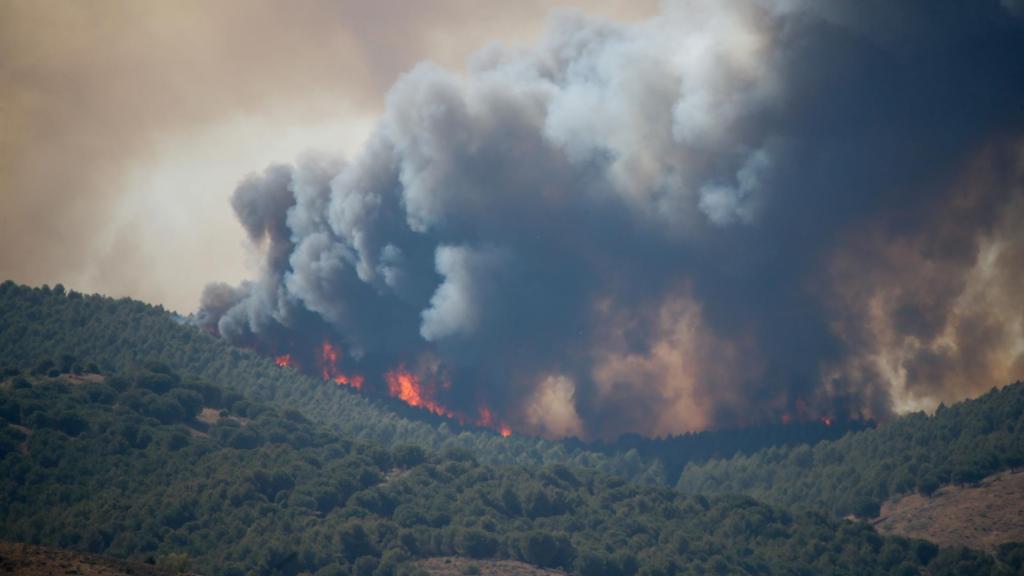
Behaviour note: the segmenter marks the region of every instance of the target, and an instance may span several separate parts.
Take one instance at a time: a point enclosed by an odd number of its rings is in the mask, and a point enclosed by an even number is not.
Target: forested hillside
[[[715,459],[728,458],[739,453],[752,454],[769,447],[782,446],[812,445],[825,440],[835,440],[849,433],[874,428],[875,422],[850,420],[825,423],[820,421],[798,421],[735,429],[703,431],[661,438],[649,438],[633,434],[625,435],[610,444],[594,443],[588,444],[566,441],[567,445],[601,452],[611,455],[633,451],[643,460],[657,462],[663,471],[667,482],[674,483],[687,464]]]
[[[192,568],[209,574],[352,574],[385,576],[413,571],[407,560],[443,555],[515,559],[585,575],[652,574],[899,574],[1011,574],[1016,567],[981,553],[878,535],[869,525],[815,512],[793,513],[740,496],[702,497],[663,487],[644,487],[592,471],[558,465],[535,467],[482,465],[464,450],[435,455],[415,446],[397,445],[389,449],[337,434],[291,410],[245,398],[207,382],[182,377],[164,365],[153,363],[126,374],[68,374],[56,366],[49,375],[9,375],[0,385],[0,537]]]
[[[836,438],[863,426],[856,423],[835,423],[831,428],[816,422],[733,431],[705,432],[658,440],[628,437],[612,444],[592,445],[577,441],[554,442],[518,435],[505,439],[490,431],[469,427],[387,399],[374,399],[279,366],[251,351],[236,348],[197,329],[163,309],[132,300],[82,294],[59,287],[30,288],[7,281],[0,286],[0,367],[11,366],[27,372],[43,373],[60,364],[82,364],[81,358],[90,358],[106,371],[121,371],[150,360],[162,361],[180,372],[218,382],[255,399],[297,409],[318,422],[350,435],[386,444],[406,442],[434,450],[456,447],[471,450],[485,463],[563,463],[595,468],[646,484],[674,483],[686,462],[755,451],[769,445],[812,443],[825,438]]]
[[[775,447],[754,454],[688,465],[679,479],[678,488],[691,493],[744,493],[782,506],[827,509],[838,515],[876,516],[882,502],[889,498],[916,491],[929,495],[941,485],[974,483],[995,472],[1024,466],[1024,383],[1019,382],[949,407],[941,406],[933,416],[917,413],[903,416],[877,428],[813,446]]]
[[[107,372],[124,371],[148,361],[161,361],[181,373],[219,383],[250,398],[298,410],[322,424],[355,437],[385,444],[412,443],[434,451],[457,447],[470,450],[488,463],[561,463],[578,465],[620,474],[644,483],[665,482],[664,469],[652,459],[641,459],[637,453],[601,453],[520,435],[504,438],[492,431],[462,427],[455,423],[386,399],[371,399],[340,386],[328,384],[291,369],[282,368],[251,351],[235,348],[157,307],[128,299],[117,299],[65,291],[63,287],[29,288],[9,281],[0,285],[0,367],[11,366],[27,372],[46,373],[53,365],[81,363],[86,357]]]
[[[818,508],[842,515],[873,516],[885,499],[916,490],[926,494],[944,484],[971,482],[993,472],[1021,465],[1024,453],[1022,385],[1012,385],[978,399],[940,409],[937,415],[911,414],[862,432],[856,423],[826,427],[816,422],[737,431],[707,432],[660,440],[627,437],[611,445],[593,445],[575,441],[553,442],[516,434],[506,439],[489,430],[467,427],[387,399],[373,399],[277,365],[251,351],[234,348],[162,309],[131,300],[82,295],[62,288],[30,288],[7,282],[0,286],[0,365],[36,375],[86,368],[89,363],[106,372],[125,372],[152,360],[164,363],[183,375],[219,383],[224,389],[281,409],[294,409],[329,429],[383,445],[412,444],[433,451],[468,449],[483,464],[566,464],[618,475],[642,484],[672,483],[688,493],[743,493],[787,507]],[[249,416],[243,403],[239,416]],[[824,437],[834,441],[815,444]]]

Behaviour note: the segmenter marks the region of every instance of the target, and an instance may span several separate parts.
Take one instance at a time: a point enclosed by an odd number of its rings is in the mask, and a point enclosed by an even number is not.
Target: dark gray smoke
[[[266,252],[259,277],[238,287],[211,285],[204,294],[200,321],[226,338],[270,353],[308,355],[325,339],[341,346],[345,369],[366,374],[368,389],[385,390],[384,373],[399,365],[437,383],[436,400],[454,410],[472,415],[484,404],[515,429],[551,436],[613,437],[624,432],[656,434],[774,421],[781,417],[874,417],[971,393],[1024,375],[1024,308],[1012,289],[1023,277],[1021,217],[1024,114],[1024,24],[1011,3],[992,1],[666,1],[660,16],[640,24],[621,24],[569,12],[556,15],[542,44],[530,50],[491,46],[477,53],[463,74],[424,63],[405,75],[390,91],[385,114],[361,155],[350,162],[312,157],[247,178],[234,193],[233,206],[253,243]],[[968,357],[966,339],[985,334],[985,360]],[[962,383],[935,378],[936,372],[962,375]]]

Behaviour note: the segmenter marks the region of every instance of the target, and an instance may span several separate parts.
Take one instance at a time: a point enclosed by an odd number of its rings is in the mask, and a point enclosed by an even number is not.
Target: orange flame
[[[319,361],[322,377],[324,381],[332,381],[339,385],[347,385],[357,389],[362,389],[364,382],[363,376],[359,375],[349,375],[342,372],[338,366],[338,360],[341,354],[339,350],[328,341],[326,339],[321,346],[319,357]]]
[[[406,370],[403,364],[385,374],[389,395],[398,399],[411,406],[425,409],[433,414],[453,419],[462,424],[471,421],[478,426],[497,430],[504,437],[511,436],[512,430],[507,424],[499,420],[486,404],[479,405],[477,418],[473,421],[467,414],[448,409],[436,400],[436,393],[439,387],[450,391],[452,384],[449,379],[442,376],[426,380]],[[362,375],[344,373],[338,363],[342,356],[342,351],[328,340],[324,340],[315,356],[323,381],[348,386],[362,391],[366,380]],[[298,364],[289,353],[274,357],[275,364],[280,367],[299,368]]]
[[[481,404],[478,409],[478,417],[474,424],[482,427],[491,428],[497,428],[498,432],[504,437],[510,436],[512,432],[510,427],[506,424],[497,420],[493,413],[486,404]]]
[[[411,406],[423,408],[437,415],[446,416],[450,418],[457,418],[456,414],[446,409],[432,398],[433,392],[429,387],[425,388],[417,377],[400,366],[386,373],[385,377],[390,395],[401,400]]]
[[[347,376],[343,374],[334,377],[333,381],[337,384],[342,385],[347,385],[359,390],[361,390],[364,383],[364,378],[358,375],[352,376]]]
[[[479,416],[476,422],[476,424],[482,427],[493,427],[494,423],[494,418],[492,413],[489,408],[485,405],[481,405],[479,408]]]
[[[332,373],[336,367],[338,356],[338,352],[329,342],[325,340],[322,345],[321,350],[320,359],[322,375],[324,380],[331,380]]]

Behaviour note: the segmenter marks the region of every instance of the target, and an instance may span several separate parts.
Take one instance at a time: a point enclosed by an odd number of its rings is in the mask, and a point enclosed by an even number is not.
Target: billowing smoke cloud
[[[344,367],[367,375],[366,389],[398,390],[397,369],[431,382],[436,401],[457,413],[474,414],[484,405],[517,430],[553,436],[613,437],[624,432],[659,434],[772,421],[783,417],[884,417],[892,411],[962,395],[1024,376],[1021,300],[1024,148],[1024,24],[1007,2],[730,1],[667,1],[657,18],[627,25],[570,12],[555,15],[543,43],[530,50],[491,46],[477,53],[463,74],[422,63],[391,87],[385,113],[362,154],[350,161],[310,157],[245,179],[232,203],[250,238],[267,254],[259,277],[236,288],[212,284],[204,294],[201,323],[230,339],[275,354],[310,355],[324,339],[341,346]]]

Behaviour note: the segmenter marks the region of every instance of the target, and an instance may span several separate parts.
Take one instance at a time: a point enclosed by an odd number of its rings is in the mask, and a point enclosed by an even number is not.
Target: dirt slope
[[[884,505],[875,526],[880,532],[924,539],[943,545],[959,544],[992,552],[999,544],[1007,542],[1024,542],[1024,471],[999,473],[983,480],[978,486],[970,487],[946,486],[929,498],[914,494]]]
[[[67,550],[0,541],[0,574],[13,574],[21,576],[50,576],[65,575],[94,576],[173,576],[173,573],[162,570],[150,565],[131,562]]]

